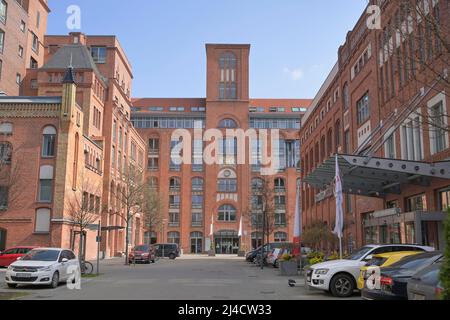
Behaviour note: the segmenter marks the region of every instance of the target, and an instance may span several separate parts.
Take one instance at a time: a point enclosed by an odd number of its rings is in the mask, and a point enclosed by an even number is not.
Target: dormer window
[[[237,79],[236,70],[237,62],[236,58],[234,54],[230,52],[225,52],[227,53],[222,54],[219,60],[220,77],[219,88],[219,99],[224,100],[230,100],[237,99],[237,92],[236,77]]]

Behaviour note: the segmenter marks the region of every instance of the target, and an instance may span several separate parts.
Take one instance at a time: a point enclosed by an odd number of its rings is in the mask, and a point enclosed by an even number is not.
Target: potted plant
[[[298,274],[298,263],[294,256],[289,254],[284,254],[281,258],[280,263],[279,261],[280,272],[282,276],[297,276]]]

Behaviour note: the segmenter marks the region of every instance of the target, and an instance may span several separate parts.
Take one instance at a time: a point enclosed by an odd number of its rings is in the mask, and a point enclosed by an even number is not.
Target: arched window
[[[341,126],[341,121],[339,120],[337,120],[335,126],[335,151],[337,154],[338,150],[339,146],[340,146],[342,141]]]
[[[327,136],[327,154],[330,155],[333,153],[333,132],[331,127],[328,131]]]
[[[284,232],[276,232],[274,236],[274,241],[277,242],[286,242],[287,240],[287,234]]]
[[[180,191],[181,186],[181,182],[180,178],[176,177],[172,177],[171,179],[170,177],[169,188],[170,186],[170,191]]]
[[[227,119],[229,118],[221,120],[219,124],[219,128],[237,128],[237,123],[232,119]]]
[[[12,147],[10,143],[8,142],[1,142],[0,145],[0,164],[7,164],[11,163],[12,157]]]
[[[325,136],[322,136],[320,143],[320,153],[321,161],[324,161],[326,156],[326,147]]]
[[[226,99],[237,99],[237,87],[236,82],[237,76],[236,71],[237,63],[236,56],[230,52],[226,52],[220,56],[219,61],[220,76],[219,89],[219,99],[225,100]]]
[[[285,192],[285,180],[282,178],[276,178],[274,182],[275,188],[275,192]]]
[[[218,219],[219,221],[230,222],[236,221],[236,208],[231,205],[223,205],[219,208],[218,213]]]
[[[42,151],[42,157],[53,157],[55,156],[56,136],[57,131],[56,130],[53,126],[48,126],[43,129]]]
[[[348,83],[346,82],[343,87],[343,102],[344,110],[348,109],[350,105],[350,101],[349,90]]]
[[[52,202],[53,184],[53,179],[54,175],[53,166],[45,165],[47,166],[43,166],[40,168],[39,183],[39,187],[38,198],[39,202],[43,202],[48,203]]]
[[[201,178],[197,177],[192,179],[192,191],[197,192],[202,192],[204,187],[204,180]]]
[[[168,243],[170,243],[180,245],[180,233],[176,231],[172,231],[167,233],[167,237]]]

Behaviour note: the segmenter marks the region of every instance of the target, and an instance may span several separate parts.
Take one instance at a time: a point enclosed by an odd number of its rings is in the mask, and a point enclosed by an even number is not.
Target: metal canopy
[[[354,194],[372,197],[383,197],[387,194],[400,194],[402,185],[409,184],[414,184],[424,186],[429,186],[432,178],[450,179],[450,161],[430,163],[400,160],[348,155],[338,155],[338,159],[343,185],[343,192],[349,194]],[[335,174],[335,156],[333,156],[315,169],[312,173],[307,176],[304,181],[314,188],[321,189],[325,188],[334,182]]]

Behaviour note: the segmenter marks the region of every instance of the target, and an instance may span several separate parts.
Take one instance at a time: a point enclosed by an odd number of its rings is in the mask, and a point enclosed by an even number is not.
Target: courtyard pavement
[[[175,260],[161,259],[154,264],[125,266],[123,259],[114,259],[101,261],[100,266],[101,276],[82,280],[81,290],[68,290],[65,284],[61,284],[57,289],[26,287],[20,287],[14,290],[8,289],[4,281],[5,269],[0,269],[0,296],[15,292],[16,299],[47,300],[321,300],[334,299],[329,294],[319,291],[312,291],[305,287],[303,277],[294,277],[299,286],[292,288],[288,286],[288,277],[281,277],[278,270],[268,267],[261,270],[258,266],[245,262],[243,258],[232,256],[218,256],[214,257],[185,255]],[[356,294],[352,299],[361,299]]]

